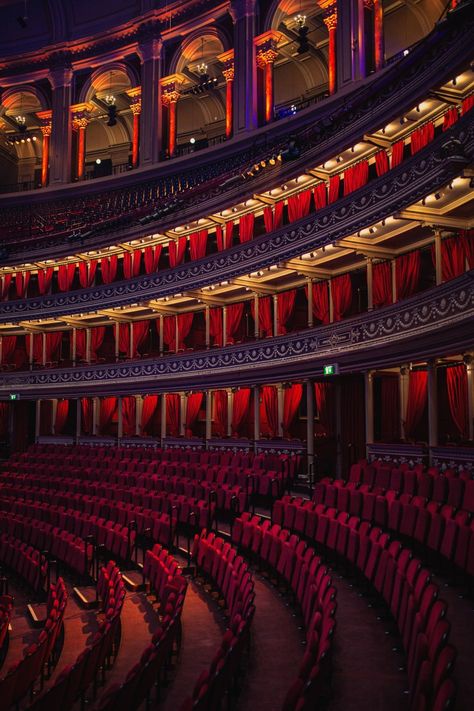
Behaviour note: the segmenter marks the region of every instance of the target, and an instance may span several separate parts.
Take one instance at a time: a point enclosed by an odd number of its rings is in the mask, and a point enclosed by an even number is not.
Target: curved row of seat
[[[415,711],[430,709],[437,711],[444,709],[454,700],[456,689],[451,677],[456,650],[448,644],[450,626],[446,618],[447,604],[438,599],[439,587],[431,581],[431,575],[418,558],[414,558],[410,550],[402,547],[400,542],[391,540],[389,534],[356,516],[351,516],[346,512],[339,513],[334,509],[327,509],[322,505],[313,505],[311,511],[304,505],[295,507],[292,530],[303,535],[310,541],[349,565],[375,588],[394,618],[405,649],[411,697],[411,708]]]
[[[232,545],[213,533],[203,530],[200,535],[196,535],[193,543],[192,558],[199,573],[222,595],[229,618],[229,624],[220,646],[213,658],[210,667],[202,672],[196,683],[192,694],[183,701],[179,711],[217,711],[225,706],[225,698],[237,677],[245,648],[248,644],[251,623],[255,612],[254,601],[255,597],[253,580],[248,566]]]
[[[63,619],[68,597],[63,579],[59,577],[55,585],[51,584],[48,597],[46,622],[38,637],[37,641],[28,645],[24,652],[23,658],[12,664],[0,681],[0,696],[2,708],[8,710],[12,705],[17,705],[29,694],[32,699],[34,688],[39,678],[42,687],[47,668],[57,661],[60,634],[63,628]]]
[[[16,536],[6,533],[0,533],[0,559],[1,563],[17,573],[20,577],[24,579],[29,586],[35,593],[46,592],[46,583],[48,572],[48,562],[45,556],[41,553],[39,549],[20,540]]]
[[[290,531],[250,513],[246,513],[235,520],[232,532],[232,541],[265,566],[289,589],[301,611],[306,632],[307,648],[296,679],[289,690],[282,706],[283,711],[310,711],[329,700],[330,692],[331,658],[331,645],[336,625],[335,616],[337,607],[336,592],[326,566],[308,544]]]
[[[103,682],[105,678],[105,671],[109,668],[118,651],[120,636],[120,619],[126,592],[120,571],[114,561],[110,561],[107,565],[101,568],[98,576],[97,591],[100,607],[100,620],[98,629],[88,646],[80,652],[74,664],[66,666],[59,675],[55,683],[40,696],[35,701],[31,708],[35,711],[51,711],[51,709],[70,709],[79,698],[83,708],[88,691],[92,685],[92,697],[95,698],[99,679]]]

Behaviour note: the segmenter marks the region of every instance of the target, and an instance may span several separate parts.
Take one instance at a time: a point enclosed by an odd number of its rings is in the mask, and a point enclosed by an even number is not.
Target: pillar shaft
[[[278,417],[278,429],[277,433],[278,437],[283,437],[283,424],[284,402],[284,392],[282,384],[278,384],[277,389],[277,395]]]
[[[140,112],[133,112],[133,125],[132,148],[132,165],[135,169],[139,163],[139,151],[140,129]]]
[[[382,0],[374,0],[373,5],[374,11],[374,41],[375,63],[375,69],[380,70],[384,64],[384,45],[383,22],[383,7]]]
[[[40,435],[41,427],[41,400],[37,400],[36,402],[35,409],[35,441],[38,441]]]
[[[255,339],[258,339],[260,334],[259,329],[259,298],[258,294],[254,294],[254,335]]]
[[[212,437],[212,391],[207,389],[206,396],[206,419],[205,438],[208,442]]]
[[[206,305],[205,310],[205,342],[206,348],[210,348],[210,307]]]
[[[140,125],[139,148],[140,166],[149,166],[159,161],[161,134],[162,136],[160,98],[161,90],[160,83],[162,68],[162,61],[161,57],[162,43],[161,39],[157,37],[151,37],[139,43],[139,54],[141,61],[141,93],[142,99]]]
[[[409,371],[408,367],[404,366],[400,369],[399,384],[400,414],[400,435],[402,440],[405,440],[406,436],[405,427],[408,399],[409,377]]]
[[[437,372],[436,363],[432,361],[428,366],[428,418],[429,436],[430,458],[430,464],[431,462],[431,448],[437,446],[438,442],[438,415],[437,378]]]
[[[184,437],[186,433],[186,413],[187,397],[184,393],[180,393],[180,413],[179,432],[180,436]]]
[[[308,296],[307,301],[308,309],[307,314],[308,328],[312,328],[314,324],[313,311],[313,282],[310,277],[307,281]]]
[[[75,439],[77,445],[81,435],[81,422],[82,414],[81,401],[79,397],[76,401],[76,416]]]
[[[443,281],[442,266],[442,245],[441,234],[438,229],[435,233],[435,261],[436,281],[436,285],[440,285]]]
[[[162,446],[166,436],[166,429],[167,425],[166,418],[166,395],[164,392],[161,396],[161,434]]]
[[[254,449],[256,450],[258,442],[260,438],[260,390],[258,385],[253,387],[254,393]]]
[[[367,287],[368,309],[370,312],[373,308],[373,262],[371,258],[367,258],[366,268],[367,270]]]
[[[373,371],[366,371],[364,374],[365,396],[365,416],[366,438],[366,445],[371,445],[374,441],[374,404],[373,381]],[[368,446],[367,448],[367,455],[368,453]]]
[[[228,389],[227,394],[227,436],[230,437],[232,436],[232,430],[233,408],[233,399],[234,395],[232,391]]]
[[[257,93],[255,47],[254,43],[256,23],[256,0],[231,0],[230,11],[234,24],[234,59],[235,73],[233,123],[234,134],[252,130],[257,127]]]
[[[71,178],[71,147],[72,129],[70,120],[71,88],[73,72],[70,66],[51,70],[48,78],[52,88],[52,125],[50,149],[50,184],[59,184],[69,182]]]
[[[119,440],[123,438],[123,400],[120,395],[117,399],[117,417],[118,423],[117,432],[117,436]]]
[[[42,150],[42,155],[41,178],[41,186],[46,187],[48,183],[48,175],[49,157],[50,137],[50,133],[43,133]]]
[[[308,380],[306,383],[307,416],[307,430],[306,434],[307,444],[307,463],[308,473],[311,473],[314,466],[314,386],[312,381]]]

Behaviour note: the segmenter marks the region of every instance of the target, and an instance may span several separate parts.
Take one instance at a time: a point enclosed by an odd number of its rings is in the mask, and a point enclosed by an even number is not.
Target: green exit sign
[[[20,399],[20,395],[17,393],[10,393],[10,400],[15,401]]]
[[[323,366],[323,375],[326,376],[330,376],[337,375],[339,372],[339,368],[337,364],[329,364],[331,365],[327,365]]]

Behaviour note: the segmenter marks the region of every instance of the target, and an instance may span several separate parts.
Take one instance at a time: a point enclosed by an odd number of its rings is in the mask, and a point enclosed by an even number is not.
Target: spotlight
[[[101,160],[100,158],[97,158],[95,161],[96,164],[99,165],[100,165],[102,161]]]
[[[196,141],[197,140],[193,137],[190,138],[190,142],[193,146],[194,145]]]
[[[441,194],[439,192],[435,193],[435,196],[434,196],[437,201],[441,199]]]

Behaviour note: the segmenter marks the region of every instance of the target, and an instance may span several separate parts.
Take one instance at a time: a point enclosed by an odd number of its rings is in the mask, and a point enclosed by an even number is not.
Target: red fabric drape
[[[15,283],[16,293],[19,298],[26,298],[27,294],[28,285],[30,278],[30,273],[28,270],[23,272],[17,272],[15,276]]]
[[[312,293],[313,297],[312,306],[313,317],[315,318],[323,324],[329,323],[329,306],[328,283],[325,281],[313,283],[312,288]],[[306,285],[305,290],[306,296],[308,299],[308,288]]]
[[[248,417],[250,401],[250,388],[241,388],[234,393],[233,400],[232,423],[232,432],[234,436],[239,434],[240,427],[244,420]]]
[[[403,139],[402,139],[393,144],[392,148],[391,159],[391,167],[392,169],[398,166],[402,163],[404,156],[404,149],[405,145]]]
[[[469,269],[474,269],[474,230],[460,230],[460,236],[463,243],[466,258]]]
[[[61,434],[63,431],[68,417],[69,409],[69,400],[58,400],[56,409],[55,428],[55,434]]]
[[[197,419],[201,406],[203,398],[203,392],[194,392],[189,394],[187,398],[186,409],[186,436],[193,436],[193,426]]]
[[[344,171],[344,196],[345,196],[365,185],[368,180],[368,160],[363,160],[358,163],[348,168]]]
[[[118,263],[118,256],[115,254],[109,257],[105,257],[100,260],[102,280],[104,284],[108,284],[112,282],[116,279]]]
[[[305,190],[288,198],[288,218],[290,222],[298,220],[308,215],[310,210],[311,198],[311,190]]]
[[[468,382],[466,368],[464,364],[453,366],[446,369],[446,377],[449,405],[452,418],[460,434],[462,439],[467,440],[469,436],[468,390]]]
[[[6,298],[7,298],[9,291],[12,279],[12,274],[10,273],[6,273],[2,278],[2,293],[1,291],[2,300]]]
[[[43,336],[40,332],[40,334],[30,334],[29,349],[31,343],[31,339],[33,339],[33,362],[40,365],[43,363]]]
[[[45,345],[46,359],[46,363],[52,362],[58,360],[59,356],[59,351],[63,335],[63,331],[55,331],[57,332],[46,333]]]
[[[125,251],[123,255],[123,270],[124,278],[129,279],[138,276],[140,272],[141,264],[141,249],[137,249],[132,252]]]
[[[414,155],[425,147],[433,140],[434,136],[434,122],[429,122],[414,131],[411,135],[411,154]]]
[[[275,203],[274,207],[266,206],[264,209],[264,223],[266,232],[268,233],[279,228],[282,224],[283,212],[284,205],[283,201],[278,201],[280,202]]]
[[[158,395],[148,395],[143,398],[142,412],[141,419],[141,430],[142,434],[146,432],[147,428],[155,413],[158,402]]]
[[[133,348],[132,357],[136,357],[138,354],[138,350],[147,338],[149,331],[150,324],[149,320],[141,320],[133,323]]]
[[[206,255],[206,251],[208,236],[208,231],[204,229],[194,233],[190,235],[190,256],[192,260],[197,260],[202,258]]]
[[[67,264],[59,265],[58,272],[58,286],[60,291],[63,292],[67,291],[71,289],[75,273],[76,268],[76,264],[72,263]]]
[[[157,245],[153,246],[147,246],[144,251],[144,261],[145,273],[149,274],[153,273],[157,271],[162,250],[162,245]]]
[[[97,358],[97,352],[101,346],[104,340],[105,334],[105,326],[99,327],[94,327],[90,329],[90,341],[91,359],[94,360]]]
[[[303,389],[302,383],[295,383],[289,388],[285,389],[284,394],[283,428],[285,437],[289,435],[289,430],[292,424],[301,401]]]
[[[384,306],[392,303],[392,272],[390,262],[380,262],[373,265],[373,305],[376,307]]]
[[[175,437],[179,435],[179,423],[180,401],[180,396],[176,393],[168,393],[166,396],[166,415],[167,433]]]
[[[134,436],[136,429],[136,402],[134,396],[124,396],[122,399],[122,428],[124,436]]]
[[[218,251],[222,251],[231,247],[232,245],[233,231],[234,225],[233,221],[230,221],[226,223],[225,222],[224,231],[220,225],[216,229],[216,235],[217,245]]]
[[[168,245],[169,255],[169,264],[170,268],[174,268],[183,262],[187,243],[187,239],[184,235],[176,240],[171,240]]]
[[[415,251],[408,254],[400,256],[396,258],[396,285],[397,301],[410,296],[415,292],[418,286],[420,275],[420,269],[421,261],[419,251]]]
[[[93,418],[93,402],[91,398],[81,398],[81,410],[82,416],[81,429],[82,433],[90,435],[92,434]]]
[[[218,390],[213,392],[213,414],[212,418],[213,422],[213,428],[214,434],[220,437],[226,436],[227,432],[227,392],[224,390]]]
[[[338,321],[342,319],[351,306],[352,298],[352,284],[349,274],[344,274],[331,279],[331,288],[333,303],[333,315],[334,321]]]
[[[246,242],[252,239],[254,234],[254,223],[255,217],[254,213],[249,213],[241,217],[239,223],[239,241],[242,243]]]
[[[234,343],[234,337],[240,326],[242,320],[244,308],[243,302],[240,303],[230,304],[226,307],[226,316],[227,326],[226,341],[228,345]]]
[[[38,279],[38,286],[39,294],[42,295],[48,294],[51,286],[54,271],[53,267],[49,267],[45,269],[39,269],[37,277]]]
[[[176,316],[171,315],[163,317],[163,339],[164,343],[170,351],[176,351]],[[159,330],[159,322],[157,319],[156,324],[157,330]]]
[[[443,281],[447,281],[456,277],[464,273],[466,256],[464,243],[460,235],[442,240],[441,247],[442,275]],[[436,264],[435,248],[433,244],[431,250],[433,264]]]
[[[455,124],[459,117],[458,111],[456,107],[450,107],[444,116],[443,123],[443,131],[445,131]]]
[[[110,425],[116,413],[117,407],[117,397],[106,397],[100,399],[100,414],[99,418],[100,426],[100,432],[104,433]]]
[[[210,320],[209,325],[210,335],[213,340],[214,345],[222,346],[223,342],[223,324],[222,311],[221,307],[218,307],[209,309],[209,318]]]
[[[263,386],[260,391],[261,393],[261,404],[264,416],[263,420],[266,420],[270,436],[274,437],[278,436],[279,427],[278,416],[278,396],[276,386]]]
[[[397,376],[384,376],[381,377],[381,435],[382,441],[389,442],[394,442],[400,439],[400,413],[399,390],[399,380]]]
[[[278,323],[279,333],[276,335],[282,335],[287,333],[287,324],[293,313],[296,295],[296,290],[294,289],[289,291],[280,293],[277,295],[278,313]]]
[[[83,261],[79,262],[79,280],[81,288],[88,288],[93,284],[97,268],[98,260],[94,259],[87,262]]]
[[[79,360],[86,360],[86,332],[85,328],[78,328],[76,331],[76,358]],[[71,354],[72,352],[72,348],[73,334],[71,330],[70,340],[71,338]]]
[[[408,398],[405,425],[405,433],[407,438],[412,438],[425,408],[427,397],[427,381],[428,375],[427,371],[411,371],[409,375],[409,381]]]
[[[127,358],[130,354],[130,328],[128,323],[119,323],[119,352],[127,356]]]
[[[270,296],[259,297],[258,311],[259,313],[259,323],[258,325],[260,337],[271,337],[273,334],[272,309],[272,304]],[[254,300],[251,301],[251,315],[255,320],[255,307]]]
[[[313,191],[314,201],[316,209],[321,209],[327,206],[327,189],[325,183],[321,182],[315,186]]]
[[[388,156],[385,150],[379,150],[375,156],[375,163],[377,176],[380,176],[386,173],[389,169],[389,163]]]
[[[1,336],[2,341],[1,358],[1,363],[8,363],[13,355],[16,348],[17,336],[13,335],[14,336]]]
[[[328,204],[331,204],[338,200],[339,196],[340,186],[340,175],[335,175],[330,177],[329,183],[328,196]]]
[[[463,98],[462,105],[462,115],[464,116],[467,112],[473,108],[474,104],[474,94],[472,94],[464,99]]]
[[[335,411],[334,402],[334,384],[329,382],[315,382],[314,386],[316,406],[319,417],[320,424],[328,435],[332,434],[334,430],[334,415]]]
[[[177,315],[178,335],[178,350],[185,350],[185,340],[189,333],[191,329],[193,323],[194,313],[185,313]]]

